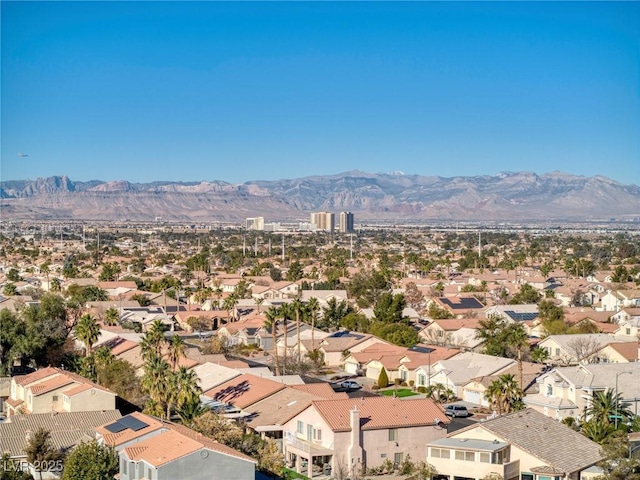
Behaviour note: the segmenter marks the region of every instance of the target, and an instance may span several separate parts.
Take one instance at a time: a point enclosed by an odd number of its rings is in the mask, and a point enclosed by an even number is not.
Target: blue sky
[[[353,170],[447,176],[493,174],[503,171],[565,172],[582,175],[604,175],[624,183],[640,184],[640,2],[470,2],[2,2],[2,125],[2,181],[67,174],[72,180],[220,180],[238,182],[330,174]]]

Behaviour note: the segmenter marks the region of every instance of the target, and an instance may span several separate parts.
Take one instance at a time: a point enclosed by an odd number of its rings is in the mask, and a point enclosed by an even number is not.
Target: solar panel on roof
[[[122,424],[127,428],[129,428],[134,431],[137,431],[144,428],[148,426],[148,424],[139,420],[134,417],[128,415],[118,420]]]
[[[118,421],[115,422],[106,426],[105,425],[105,429],[112,433],[118,433],[126,429],[127,427]]]

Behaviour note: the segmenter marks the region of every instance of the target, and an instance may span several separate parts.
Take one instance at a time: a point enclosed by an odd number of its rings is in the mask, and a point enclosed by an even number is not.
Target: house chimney
[[[356,406],[354,406],[353,410],[350,410],[350,425],[351,429],[350,436],[350,443],[347,454],[348,469],[350,473],[355,473],[360,467],[363,455],[363,451],[360,440],[361,433],[360,418],[360,412]]]

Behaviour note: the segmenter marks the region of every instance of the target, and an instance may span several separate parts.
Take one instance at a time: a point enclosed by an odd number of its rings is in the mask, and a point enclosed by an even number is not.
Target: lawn
[[[398,390],[394,389],[386,390],[379,392],[383,395],[388,396],[393,396],[395,392],[398,398],[411,396],[419,394],[417,392],[413,392],[411,389],[407,388],[399,388]]]

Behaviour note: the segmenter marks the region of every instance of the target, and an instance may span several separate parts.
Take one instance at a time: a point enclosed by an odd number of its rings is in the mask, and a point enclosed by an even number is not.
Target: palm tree
[[[117,325],[119,318],[119,314],[118,310],[114,307],[110,307],[105,313],[105,322],[107,325],[112,326]]]
[[[278,308],[282,320],[284,332],[283,343],[284,341],[283,358],[283,374],[287,375],[286,374],[287,368],[286,364],[287,362],[288,340],[288,333],[287,322],[290,318],[292,311],[290,304],[284,303]]]
[[[199,401],[199,396],[201,392],[201,389],[198,385],[198,379],[197,375],[193,370],[189,370],[182,365],[175,374],[175,382],[174,386],[175,390],[175,400],[177,408],[182,408],[185,404],[194,402],[195,401]]]
[[[310,313],[311,321],[311,341],[312,351],[315,351],[315,336],[314,334],[316,318],[317,313],[320,309],[319,300],[315,297],[311,297],[308,301],[308,309]]]
[[[515,349],[517,354],[519,381],[520,390],[524,391],[523,376],[523,369],[522,356],[523,350],[528,344],[528,336],[522,324],[513,324],[508,327],[507,338],[507,342],[508,346]]]
[[[97,323],[95,318],[89,314],[84,314],[79,320],[75,328],[76,337],[85,345],[85,356],[90,356],[92,347],[96,342],[100,335],[100,328]]]
[[[278,320],[280,313],[277,307],[271,306],[265,314],[265,321],[264,326],[266,329],[271,331],[272,337],[273,349],[273,353],[275,368],[275,373],[278,377],[280,374],[279,360],[276,346],[277,336],[276,332],[278,324]]]
[[[606,424],[615,423],[618,425],[623,425],[634,416],[629,408],[629,404],[623,400],[622,394],[618,393],[611,389],[604,391],[597,391],[593,396],[590,403],[585,412],[585,416],[591,421],[592,420]],[[617,415],[619,422],[611,422]]]
[[[237,297],[233,294],[231,294],[225,299],[223,303],[223,307],[228,313],[228,317],[229,321],[234,321],[235,319],[234,311],[238,303],[238,301]]]
[[[161,357],[162,349],[163,345],[166,340],[164,334],[164,325],[161,320],[157,319],[152,324],[151,328],[147,331],[141,343],[142,356],[144,360],[148,360],[152,356]]]
[[[290,307],[293,313],[295,313],[296,325],[296,329],[297,343],[296,347],[297,351],[297,361],[299,361],[301,357],[300,332],[300,319],[302,312],[303,314],[304,306],[298,297],[290,303]]]
[[[143,375],[141,379],[141,387],[149,396],[152,403],[156,408],[152,409],[158,411],[163,411],[162,406],[163,402],[170,403],[167,398],[171,395],[170,380],[171,373],[169,364],[163,359],[158,356],[152,356],[145,362]]]
[[[256,304],[258,308],[258,314],[262,313],[261,312],[261,305],[264,303],[265,299],[261,297],[254,297],[254,301]]]
[[[485,396],[492,406],[496,408],[500,416],[503,413],[509,413],[518,410],[522,408],[522,400],[523,394],[516,381],[513,375],[509,374],[504,374],[492,382],[487,388],[485,392]]]
[[[180,359],[181,358],[186,356],[186,345],[183,339],[178,335],[173,335],[168,345],[168,352],[169,360],[174,370],[175,370]]]

